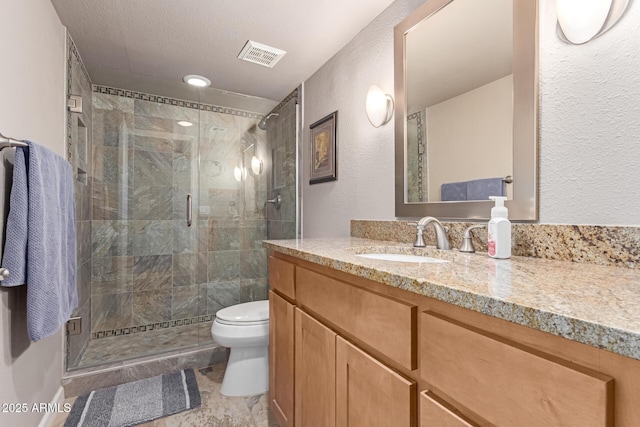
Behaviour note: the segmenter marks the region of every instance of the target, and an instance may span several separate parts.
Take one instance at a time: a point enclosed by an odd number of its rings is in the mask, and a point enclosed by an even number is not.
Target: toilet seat
[[[269,303],[267,299],[263,301],[257,301],[239,304],[222,309],[217,312],[216,315],[215,321],[221,324],[239,326],[262,325],[269,323]]]
[[[234,326],[243,326],[264,325],[269,324],[269,320],[263,321],[229,321],[222,319],[216,318],[215,321],[216,322],[220,324]]]

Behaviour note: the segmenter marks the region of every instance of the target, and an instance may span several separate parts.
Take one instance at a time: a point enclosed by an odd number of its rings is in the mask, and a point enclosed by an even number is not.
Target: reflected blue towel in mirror
[[[16,148],[13,178],[6,229],[6,239],[1,266],[9,270],[9,277],[0,283],[5,286],[27,285],[27,328],[30,340],[37,341],[54,334],[70,317],[78,302],[76,283],[76,238],[73,170],[69,162],[47,148],[28,142],[29,148]]]
[[[467,200],[489,200],[490,196],[505,196],[504,186],[505,188],[504,182],[502,177],[498,178],[490,178],[467,181]]]
[[[467,181],[461,182],[446,183],[441,185],[441,201],[460,201],[467,200]]]
[[[441,184],[441,201],[489,200],[489,196],[505,196],[505,185],[503,177],[497,178],[490,178],[448,183]]]

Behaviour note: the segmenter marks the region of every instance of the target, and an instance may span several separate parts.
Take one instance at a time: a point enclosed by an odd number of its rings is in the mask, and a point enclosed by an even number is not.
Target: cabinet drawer
[[[303,268],[298,267],[296,271],[296,284],[297,302],[355,337],[364,343],[374,348],[406,368],[412,370],[417,368],[417,342],[416,337],[417,307],[379,294],[362,289]]]
[[[492,424],[499,426],[613,426],[613,379],[604,375],[447,318],[431,312],[421,313],[421,375],[431,386],[485,419]]]
[[[475,425],[468,422],[440,402],[429,391],[425,391],[420,394],[420,427],[430,427],[434,426],[443,427],[475,427]]]
[[[295,291],[295,265],[272,256],[269,259],[269,283],[270,287],[285,296],[293,300],[296,298]]]

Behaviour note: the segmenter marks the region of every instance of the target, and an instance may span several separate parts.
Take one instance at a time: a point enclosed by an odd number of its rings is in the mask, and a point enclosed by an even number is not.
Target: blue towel
[[[467,200],[467,181],[461,182],[445,183],[441,185],[441,201],[458,201]]]
[[[505,194],[503,178],[499,177],[500,178],[490,178],[467,181],[467,200],[489,200],[489,196],[504,196]]]
[[[76,241],[74,187],[72,167],[67,161],[47,148],[28,142],[29,148],[16,148],[12,188],[6,230],[6,239],[1,267],[9,268],[9,277],[0,283],[4,286],[27,285],[27,330],[32,341],[37,341],[53,334],[69,319],[78,302],[76,283]]]

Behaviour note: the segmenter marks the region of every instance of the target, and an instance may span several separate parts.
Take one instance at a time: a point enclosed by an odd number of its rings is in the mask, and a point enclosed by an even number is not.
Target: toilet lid
[[[235,305],[219,310],[216,314],[216,319],[226,323],[249,324],[268,322],[269,318],[269,302],[268,300],[243,303]]]

